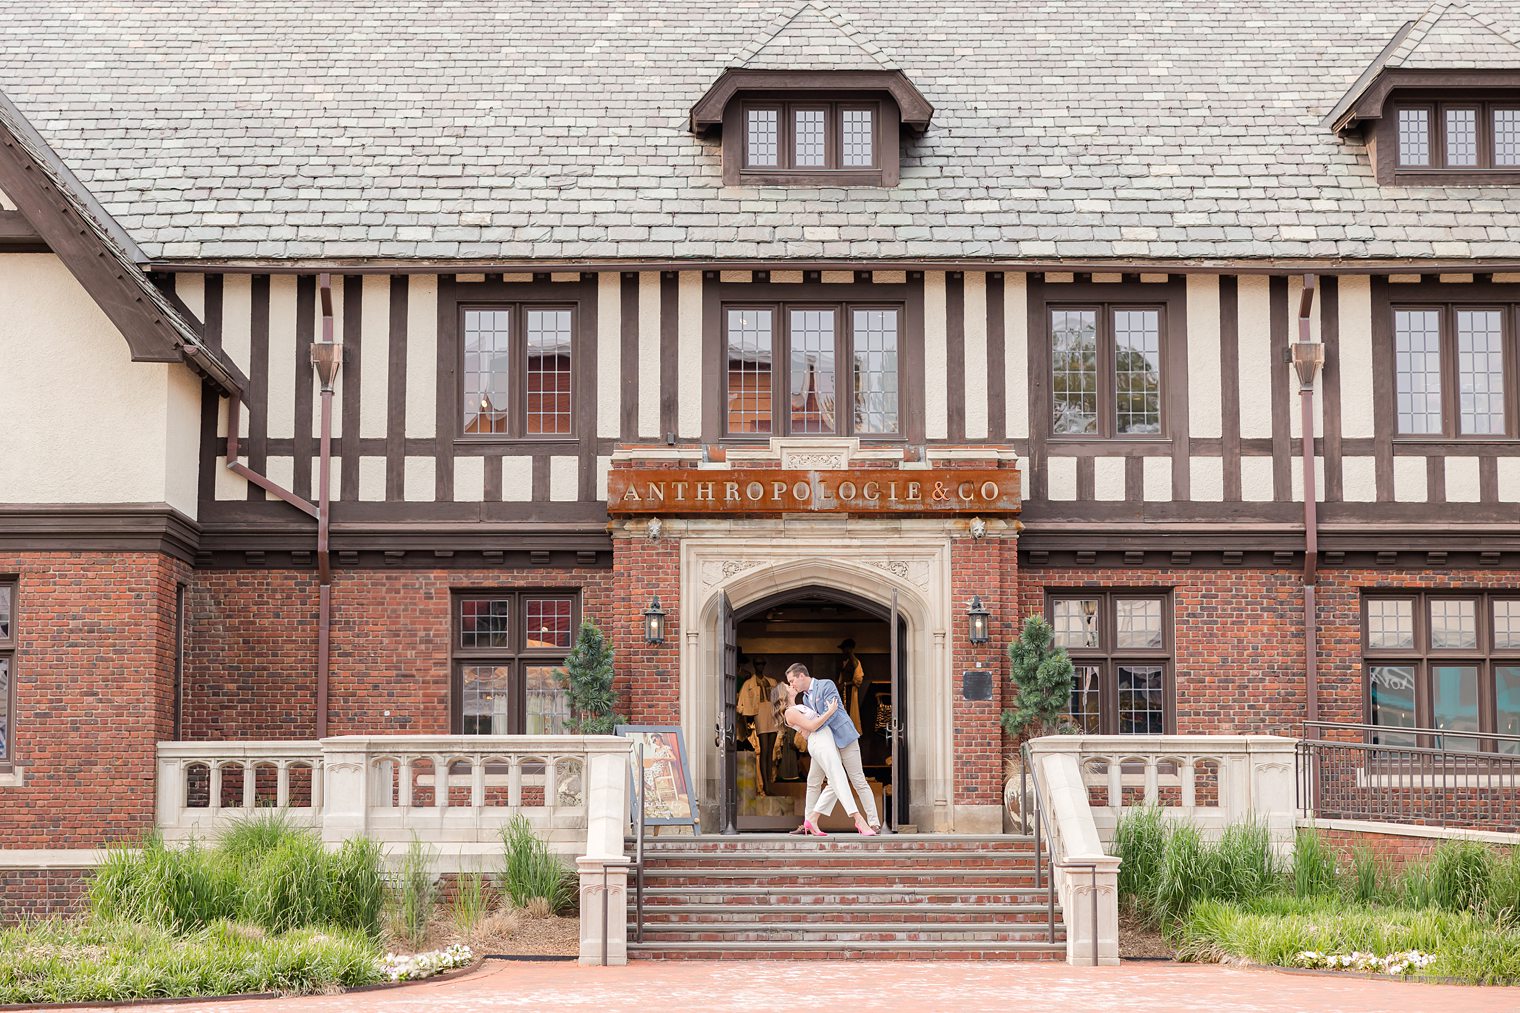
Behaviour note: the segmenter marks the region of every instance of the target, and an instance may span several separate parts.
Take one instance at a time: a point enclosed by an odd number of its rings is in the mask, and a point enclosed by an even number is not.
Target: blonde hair
[[[776,725],[781,726],[786,726],[785,713],[789,705],[788,695],[790,687],[784,682],[779,682],[774,685],[770,695],[770,700],[775,717]]]

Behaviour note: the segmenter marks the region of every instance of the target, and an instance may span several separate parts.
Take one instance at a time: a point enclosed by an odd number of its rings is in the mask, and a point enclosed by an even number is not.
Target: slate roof
[[[1430,5],[1427,0],[1037,0],[1015,3],[980,0],[586,0],[565,6],[526,0],[49,0],[0,0],[0,85],[150,259],[728,260],[1227,260],[1267,258],[1520,259],[1520,188],[1378,187],[1362,145],[1339,139],[1319,122],[1406,23],[1430,22],[1405,61],[1460,58],[1480,38],[1483,61],[1503,59],[1520,17],[1509,0]],[[902,184],[894,189],[723,187],[717,140],[687,133],[687,111],[726,67],[791,65],[901,68],[937,108],[928,131],[906,141]]]

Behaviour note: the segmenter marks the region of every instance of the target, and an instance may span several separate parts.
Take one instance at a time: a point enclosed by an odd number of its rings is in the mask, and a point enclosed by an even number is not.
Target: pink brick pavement
[[[288,1010],[315,1013],[356,1010],[378,1013],[461,1013],[492,1010],[691,1013],[775,1010],[974,1011],[1123,1011],[1127,1013],[1186,1013],[1334,1011],[1338,1013],[1478,1013],[1520,1010],[1520,988],[1479,988],[1229,967],[1144,962],[1093,970],[1052,963],[816,962],[636,962],[624,968],[581,968],[574,964],[489,961],[474,972],[449,980],[350,995],[137,1007],[173,1013],[270,1013]]]

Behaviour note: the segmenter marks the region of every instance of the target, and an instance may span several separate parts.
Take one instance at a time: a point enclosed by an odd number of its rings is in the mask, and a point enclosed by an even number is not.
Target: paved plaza
[[[1014,1011],[1036,1004],[1047,1013],[1123,1010],[1127,1013],[1282,1013],[1319,1010],[1350,1013],[1418,1010],[1422,1013],[1478,1013],[1520,1010],[1520,988],[1485,988],[1372,980],[1359,977],[1169,963],[1136,962],[1093,970],[1056,963],[814,962],[780,961],[747,962],[641,961],[622,968],[582,968],[574,963],[492,961],[468,974],[441,981],[357,994],[148,1007],[174,1013],[271,1013],[275,1010],[310,1011],[364,1010],[379,1013],[463,1013],[498,1010],[694,1013],[791,1009],[895,1011],[899,1010]]]

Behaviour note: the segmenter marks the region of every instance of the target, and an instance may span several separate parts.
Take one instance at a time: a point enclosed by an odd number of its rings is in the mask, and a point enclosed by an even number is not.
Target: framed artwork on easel
[[[678,726],[653,726],[619,725],[614,732],[642,746],[645,825],[652,826],[690,825],[699,834],[697,806],[683,734]],[[636,793],[630,789],[630,806],[636,806]],[[637,819],[635,809],[630,816]]]

